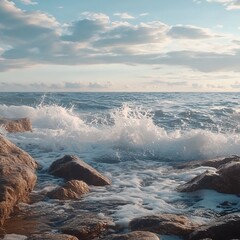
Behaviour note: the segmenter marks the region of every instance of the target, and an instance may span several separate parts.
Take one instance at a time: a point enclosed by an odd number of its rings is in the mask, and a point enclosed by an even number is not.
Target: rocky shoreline
[[[0,168],[1,174],[0,189],[0,221],[1,225],[0,238],[9,240],[12,235],[16,239],[41,240],[50,240],[54,239],[65,240],[96,240],[100,239],[113,240],[129,240],[133,239],[146,240],[154,240],[161,239],[161,235],[175,235],[188,240],[208,239],[219,240],[240,239],[240,213],[234,213],[227,214],[202,225],[195,223],[188,217],[176,214],[159,214],[139,217],[132,220],[126,228],[119,227],[111,217],[111,209],[127,202],[110,202],[95,203],[94,211],[92,204],[81,201],[74,202],[78,199],[84,199],[84,194],[88,193],[93,188],[110,185],[112,181],[76,156],[67,155],[53,162],[48,170],[48,174],[64,180],[62,184],[50,191],[39,194],[32,192],[37,181],[37,174],[41,171],[36,161],[28,154],[0,135]],[[210,189],[227,194],[240,194],[240,157],[235,156],[227,158],[181,164],[175,166],[176,170],[186,168],[195,168],[201,166],[213,166],[213,171],[208,171],[194,178],[188,182],[178,187],[175,191],[186,192],[197,191],[201,189]],[[0,124],[9,132],[33,131],[29,119],[14,120],[5,119]],[[67,203],[69,205],[68,209],[63,210],[62,206]],[[55,203],[54,208],[51,201]]]

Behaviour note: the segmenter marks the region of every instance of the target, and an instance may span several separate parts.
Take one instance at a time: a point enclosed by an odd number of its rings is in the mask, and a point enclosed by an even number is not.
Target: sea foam
[[[169,131],[159,125],[155,124],[152,113],[139,107],[124,105],[120,108],[112,110],[110,113],[103,115],[93,115],[90,122],[85,114],[75,111],[74,107],[68,108],[56,105],[44,105],[42,104],[35,107],[25,106],[12,106],[0,105],[0,111],[3,117],[12,118],[16,118],[27,117],[31,119],[33,126],[33,133],[13,134],[8,135],[14,141],[21,144],[23,148],[31,150],[34,147],[46,152],[62,151],[64,152],[85,153],[92,159],[108,162],[115,161],[123,161],[137,159],[152,159],[161,161],[174,160],[172,161],[183,160],[205,159],[218,156],[225,156],[235,154],[240,154],[239,146],[240,142],[239,134],[235,133],[223,133],[200,129],[186,129],[188,130],[174,129]],[[95,117],[95,121],[91,120]]]

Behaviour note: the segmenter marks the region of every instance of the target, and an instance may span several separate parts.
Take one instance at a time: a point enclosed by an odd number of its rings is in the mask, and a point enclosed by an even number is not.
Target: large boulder
[[[235,194],[240,194],[240,180],[239,176],[240,172],[240,162],[231,162],[224,165],[220,166],[216,172],[214,171],[207,171],[200,175],[194,178],[187,183],[182,185],[178,187],[178,190],[182,192],[190,192],[202,189],[212,189],[222,193]]]
[[[47,197],[54,199],[64,200],[75,199],[79,199],[82,195],[87,193],[89,192],[89,188],[87,184],[85,182],[78,180],[71,180],[62,185],[63,186],[58,187],[47,193]]]
[[[131,230],[136,231],[148,231],[160,234],[169,235],[186,236],[194,230],[197,226],[197,225],[193,223],[186,217],[182,215],[166,214],[160,214],[158,215],[145,216],[143,217],[133,219],[130,223],[130,226]]]
[[[27,200],[29,194],[33,188],[36,182],[37,177],[34,172],[37,167],[37,163],[35,161],[31,156],[0,135],[0,224],[2,225],[5,220],[10,214],[13,210],[14,206],[19,202]]]
[[[15,119],[11,119],[1,118],[0,121],[0,126],[4,127],[6,131],[12,133],[21,132],[32,131],[32,126],[30,121],[31,120],[27,118]]]
[[[240,215],[239,213],[237,214],[229,214],[221,217],[216,220],[210,222],[205,225],[199,227],[192,233],[190,235],[188,239],[191,240],[196,240],[208,238],[215,240],[222,240],[239,239],[240,237]]]
[[[67,234],[75,236],[80,239],[93,239],[93,238],[98,236],[102,233],[103,233],[109,228],[114,226],[114,224],[111,220],[111,219],[105,217],[101,217],[95,214],[89,212],[85,212],[85,213],[81,215],[67,221],[64,224],[61,228],[61,231],[65,234]]]
[[[107,240],[159,240],[159,237],[155,234],[150,232],[144,231],[135,231],[130,233],[119,235],[113,235],[106,238],[104,239]]]
[[[83,161],[76,156],[74,156],[66,155],[66,156],[53,162],[49,169],[49,172],[55,176],[63,178],[67,180],[81,180],[85,182],[89,185],[101,186],[108,185],[110,184],[110,180],[105,176],[99,173],[99,172]]]

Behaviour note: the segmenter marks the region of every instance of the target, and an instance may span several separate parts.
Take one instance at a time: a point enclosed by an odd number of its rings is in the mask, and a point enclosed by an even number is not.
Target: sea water
[[[191,193],[180,193],[175,190],[178,186],[207,170],[216,171],[210,167],[200,167],[193,169],[175,169],[173,164],[194,160],[202,160],[233,155],[240,155],[240,95],[236,93],[44,93],[0,93],[0,117],[13,118],[29,117],[33,126],[33,132],[17,133],[6,133],[3,128],[0,131],[12,141],[30,154],[42,165],[43,169],[47,169],[53,161],[67,154],[76,155],[103,173],[111,179],[113,185],[106,187],[92,188],[92,192],[85,197],[83,201],[112,201],[125,202],[112,210],[111,215],[119,226],[127,226],[130,220],[138,216],[161,213],[180,213],[191,217],[194,221],[205,222],[212,218],[228,212],[236,212],[240,210],[239,196],[222,194],[209,190],[204,190]],[[57,184],[53,178],[39,175],[41,190],[47,191]],[[222,204],[227,201],[229,203],[227,207]]]

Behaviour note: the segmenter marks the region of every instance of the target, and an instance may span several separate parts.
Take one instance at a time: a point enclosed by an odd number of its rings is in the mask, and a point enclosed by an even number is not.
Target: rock
[[[80,239],[93,239],[93,238],[98,236],[109,228],[115,224],[108,218],[104,217],[104,218],[92,213],[87,212],[85,213],[65,222],[63,226],[61,227],[61,231],[66,234],[69,234],[75,236]]]
[[[222,158],[212,159],[204,161],[203,162],[202,166],[207,166],[211,167],[218,168],[226,164],[233,162],[240,162],[240,157],[238,156],[230,156],[232,157]]]
[[[150,232],[144,231],[134,231],[136,232],[126,233],[128,234],[116,235],[110,236],[104,239],[107,240],[159,240],[159,237],[155,234]]]
[[[232,157],[223,158],[219,158],[213,159],[202,161],[193,161],[185,163],[178,164],[175,166],[179,169],[188,168],[196,168],[202,166],[206,166],[211,167],[218,168],[223,165],[232,162],[240,162],[240,157],[238,156],[230,156]]]
[[[0,126],[3,126],[6,130],[7,132],[12,133],[21,132],[32,131],[32,126],[30,121],[31,120],[27,118],[15,119],[10,119],[2,118],[4,119],[0,119]]]
[[[31,156],[13,144],[2,136],[0,136],[0,224],[2,225],[4,221],[10,214],[13,210],[14,206],[19,202],[27,200],[29,194],[33,188],[36,182],[37,177],[34,172],[37,167],[37,163],[31,157]]]
[[[178,190],[182,192],[190,192],[202,189],[212,189],[222,193],[235,194],[240,194],[240,180],[239,176],[240,172],[240,162],[231,162],[221,166],[216,172],[212,171],[207,171],[200,175],[194,178],[187,183],[182,185],[178,187]]]
[[[145,216],[143,217],[133,219],[130,223],[130,226],[131,230],[136,231],[148,231],[160,234],[169,235],[185,236],[192,232],[197,226],[197,225],[193,223],[186,217],[181,215],[167,214],[160,214],[158,215]]]
[[[106,177],[101,174],[93,168],[83,161],[76,156],[72,156],[66,155],[66,156],[53,162],[49,169],[49,172],[54,175],[63,178],[67,180],[81,180],[85,182],[89,185],[101,186],[108,185],[110,184],[110,180]]]
[[[188,239],[191,240],[196,240],[208,238],[215,240],[222,240],[239,239],[240,237],[240,215],[239,213],[237,214],[230,214],[223,216],[219,218],[218,219],[199,227],[191,234],[190,235]]]
[[[74,236],[69,235],[65,234],[49,233],[45,233],[43,234],[36,234],[31,236],[26,239],[29,240],[77,240],[79,239]]]
[[[75,199],[79,199],[82,195],[87,193],[89,192],[89,188],[87,184],[85,182],[77,180],[71,180],[64,184],[63,186],[55,188],[51,192],[47,193],[47,197],[55,199],[64,200]]]

